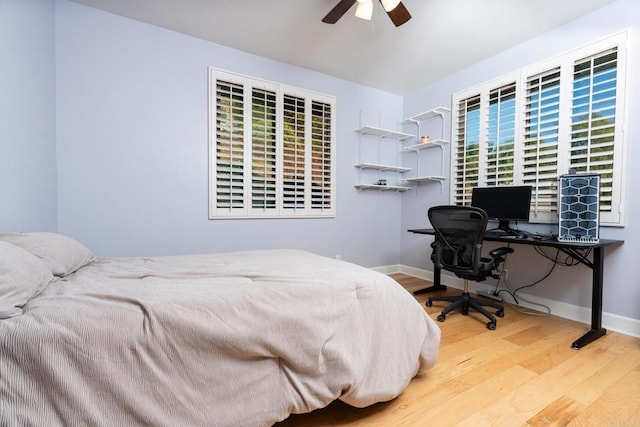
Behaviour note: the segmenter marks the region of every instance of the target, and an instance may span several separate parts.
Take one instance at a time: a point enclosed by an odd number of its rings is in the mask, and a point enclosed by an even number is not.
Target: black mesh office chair
[[[447,301],[452,303],[443,309],[437,320],[441,322],[445,320],[447,313],[459,307],[462,309],[462,314],[467,315],[470,308],[480,312],[490,320],[487,324],[487,329],[496,330],[496,318],[483,307],[489,307],[497,309],[496,316],[504,317],[504,307],[499,304],[470,297],[468,290],[468,280],[483,281],[489,277],[500,278],[497,270],[504,261],[504,255],[513,252],[513,248],[503,247],[494,249],[489,252],[490,258],[481,258],[483,237],[487,224],[487,214],[481,208],[458,206],[437,206],[429,209],[428,216],[437,236],[432,244],[433,251],[431,258],[437,268],[453,272],[458,277],[464,279],[464,292],[459,296],[440,296],[428,298],[426,305],[431,307],[433,301]]]

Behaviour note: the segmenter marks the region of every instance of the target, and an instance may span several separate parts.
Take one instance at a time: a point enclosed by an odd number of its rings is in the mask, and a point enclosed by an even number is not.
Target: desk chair
[[[452,303],[443,309],[437,320],[443,322],[450,311],[460,307],[463,315],[468,315],[469,308],[476,310],[488,318],[487,329],[496,330],[496,318],[483,307],[489,307],[497,309],[496,316],[504,317],[504,307],[499,304],[470,297],[468,290],[468,281],[473,280],[478,282],[483,281],[488,277],[499,278],[497,270],[504,261],[504,255],[513,252],[513,248],[503,247],[494,249],[489,252],[490,258],[481,258],[483,237],[488,221],[487,214],[481,208],[458,206],[437,206],[429,209],[428,216],[436,236],[432,246],[433,250],[431,258],[437,268],[453,272],[458,277],[464,279],[464,292],[459,296],[445,296],[431,297],[427,299],[426,305],[431,307],[433,301],[446,301]]]

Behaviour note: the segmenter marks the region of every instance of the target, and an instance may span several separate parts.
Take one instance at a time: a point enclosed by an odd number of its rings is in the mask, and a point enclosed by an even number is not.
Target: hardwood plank
[[[579,357],[572,358],[571,363],[562,363],[546,371],[524,385],[496,401],[471,417],[465,419],[461,425],[511,425],[525,423],[543,408],[562,396],[569,390],[582,382],[591,375],[594,369],[598,369],[604,366],[612,360],[610,353],[605,353],[598,359]]]
[[[586,407],[584,411],[572,421],[571,425],[579,426],[590,425],[638,425],[638,419],[631,419],[637,412],[637,406],[638,396],[640,392],[640,370],[633,369],[626,375],[606,389],[598,399],[592,404]],[[637,400],[635,405],[629,404],[630,399]]]
[[[540,412],[527,421],[527,425],[534,427],[553,426],[566,426],[577,416],[582,412],[585,406],[566,396],[561,396],[560,398],[554,401]]]
[[[601,397],[604,390],[608,389],[628,375],[634,370],[638,361],[637,349],[635,352],[629,352],[618,355],[615,359],[601,369],[594,371],[592,375],[576,387],[568,392],[568,396],[581,403],[587,405],[591,404]],[[640,393],[640,382],[638,385],[637,394]]]
[[[516,425],[542,426],[587,425],[640,425],[640,339],[612,332],[579,350],[571,349],[571,343],[588,329],[587,325],[554,316],[529,316],[506,305],[504,318],[499,318],[496,331],[488,331],[483,317],[472,313],[468,316],[453,312],[441,323],[442,339],[438,361],[432,369],[419,374],[398,398],[365,408],[354,408],[337,401],[327,407],[308,414],[294,415],[277,425],[282,427],[359,426],[477,425],[511,426]],[[430,282],[401,274],[393,274],[393,278],[410,291],[430,286]],[[415,296],[432,318],[436,317],[444,305],[424,306],[428,294]],[[460,290],[450,289],[436,294],[459,294]]]
[[[474,385],[462,383],[456,388],[452,387],[446,388],[452,384],[447,383],[437,391],[446,390],[450,392],[445,400],[438,401],[432,398],[435,393],[425,397],[424,401],[429,401],[429,419],[437,420],[437,424],[446,426],[453,425],[481,410],[498,398],[520,387],[533,378],[535,374],[519,366],[514,366],[507,369],[502,370],[495,375],[487,376],[485,380]],[[424,412],[422,408],[416,407],[409,416],[405,415],[400,421],[406,425],[421,425],[421,419],[424,423]],[[460,403],[452,411],[452,401]]]

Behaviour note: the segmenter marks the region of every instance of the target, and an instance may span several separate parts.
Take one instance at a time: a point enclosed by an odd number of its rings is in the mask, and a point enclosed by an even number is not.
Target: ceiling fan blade
[[[357,0],[340,0],[336,6],[322,19],[322,22],[330,24],[334,24],[355,4]]]
[[[387,12],[387,14],[392,21],[397,28],[402,25],[411,19],[411,15],[401,1],[396,8],[391,11]]]

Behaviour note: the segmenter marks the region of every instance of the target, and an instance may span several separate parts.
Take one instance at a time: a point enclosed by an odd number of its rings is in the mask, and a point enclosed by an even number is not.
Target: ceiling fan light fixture
[[[398,27],[404,24],[411,19],[411,15],[400,0],[338,0],[337,3],[321,21],[328,24],[334,24],[349,10],[357,3],[356,16],[362,19],[371,20],[373,14],[374,2],[379,2],[384,8],[386,13],[395,26]]]
[[[356,17],[367,20],[371,20],[373,12],[373,0],[358,0],[358,2],[355,13]]]
[[[401,0],[381,0],[382,5],[386,12],[390,12],[393,10],[400,4]]]

